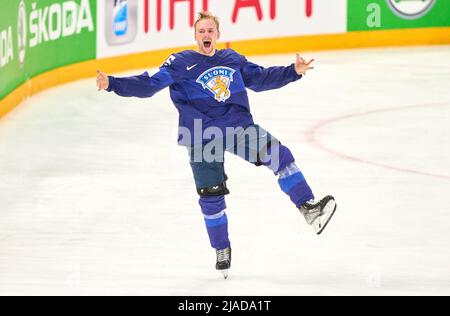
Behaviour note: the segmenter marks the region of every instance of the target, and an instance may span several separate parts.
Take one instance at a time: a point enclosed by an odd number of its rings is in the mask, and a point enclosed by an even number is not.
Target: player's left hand
[[[314,59],[313,59],[308,62],[307,62],[298,54],[296,54],[296,58],[295,69],[298,75],[305,75],[306,73],[306,71],[314,69],[314,67],[311,67],[311,65],[314,61]]]

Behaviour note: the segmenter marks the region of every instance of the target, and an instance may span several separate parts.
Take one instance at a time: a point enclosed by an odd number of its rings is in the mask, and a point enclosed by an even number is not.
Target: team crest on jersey
[[[236,71],[230,68],[226,67],[215,67],[206,71],[197,78],[196,82],[203,85],[203,89],[209,90],[214,95],[215,99],[219,102],[224,102],[231,97],[230,86],[231,82],[233,82],[233,76]]]

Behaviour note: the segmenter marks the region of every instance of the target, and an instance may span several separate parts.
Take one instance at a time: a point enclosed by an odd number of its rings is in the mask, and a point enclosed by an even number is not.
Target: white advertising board
[[[198,12],[207,9],[220,18],[221,22],[221,42],[307,35],[345,33],[347,20],[347,0],[106,0],[98,2],[97,15],[98,32],[97,37],[97,58],[109,57],[175,47],[195,45],[193,23]]]

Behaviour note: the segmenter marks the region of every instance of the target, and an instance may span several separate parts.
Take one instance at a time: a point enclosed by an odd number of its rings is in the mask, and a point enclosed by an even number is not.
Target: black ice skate
[[[318,202],[312,201],[306,202],[303,206],[299,208],[300,211],[304,216],[308,224],[313,226],[319,236],[326,227],[328,223],[331,219],[335,212],[337,207],[335,200],[332,196],[327,196]]]
[[[228,270],[230,269],[231,265],[231,249],[229,246],[228,248],[220,250],[216,250],[216,254],[217,258],[216,267],[217,270],[221,271],[225,279],[229,278],[228,277]]]

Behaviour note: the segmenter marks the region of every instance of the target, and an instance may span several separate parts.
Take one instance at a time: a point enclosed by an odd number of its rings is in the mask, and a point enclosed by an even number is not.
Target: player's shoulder
[[[238,57],[242,56],[239,53],[234,50],[230,48],[226,48],[228,49],[223,49],[219,51],[223,56],[227,56]]]
[[[189,59],[194,58],[197,53],[195,51],[191,50],[184,50],[186,51],[181,51],[174,54],[172,55],[174,56],[178,59],[181,60],[185,60]]]
[[[234,60],[241,63],[244,58],[243,56],[234,50],[230,48],[229,48],[218,51],[220,52],[218,53],[222,55],[220,57]]]
[[[191,63],[196,60],[198,54],[194,51],[190,50],[185,50],[187,51],[183,51],[171,54],[168,58],[163,64],[162,67],[169,67],[175,70],[181,67],[181,68],[188,64],[192,64]]]

